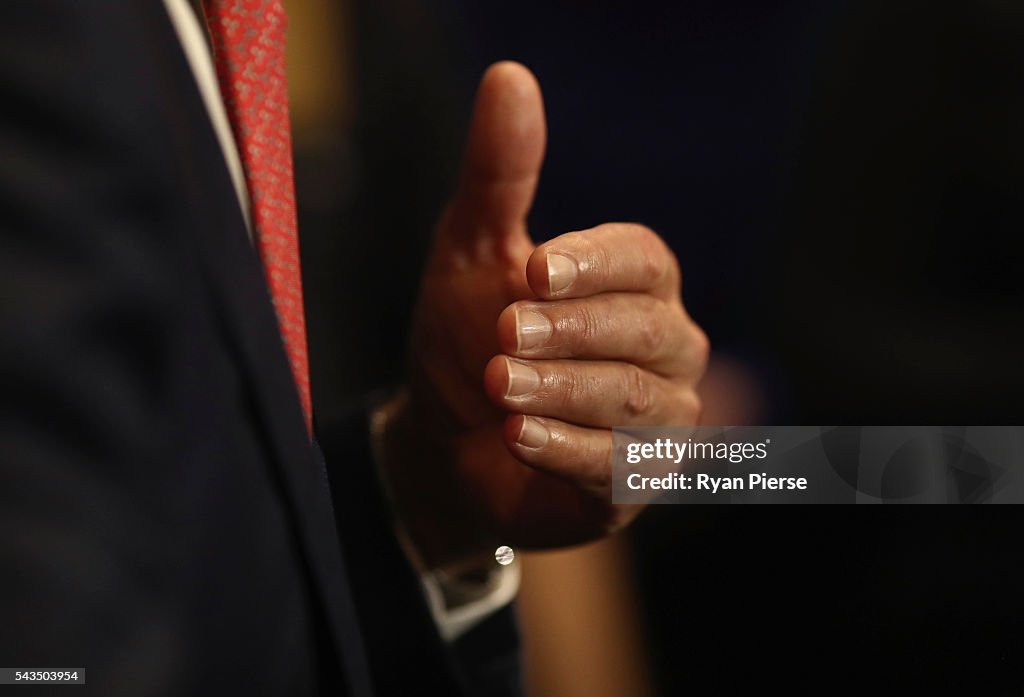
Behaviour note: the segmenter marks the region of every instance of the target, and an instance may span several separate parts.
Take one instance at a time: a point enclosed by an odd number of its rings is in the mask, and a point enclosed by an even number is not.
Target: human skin
[[[378,412],[386,481],[404,525],[429,566],[454,565],[504,544],[533,548],[561,547],[596,539],[625,526],[642,508],[610,503],[612,426],[696,424],[702,408],[696,390],[707,363],[708,339],[688,315],[681,300],[679,268],[675,256],[656,234],[640,224],[616,223],[565,233],[537,247],[528,236],[526,219],[538,182],[546,138],[542,96],[536,80],[524,66],[509,62],[493,65],[483,77],[477,94],[458,189],[438,223],[414,318],[407,388]]]

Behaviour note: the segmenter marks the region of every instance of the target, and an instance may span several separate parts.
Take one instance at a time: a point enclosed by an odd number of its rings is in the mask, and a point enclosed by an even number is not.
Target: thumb
[[[519,63],[501,62],[493,65],[484,74],[477,92],[457,192],[449,209],[448,232],[462,242],[477,242],[482,237],[526,236],[526,217],[533,200],[545,149],[546,129],[542,97],[539,85],[531,72]]]

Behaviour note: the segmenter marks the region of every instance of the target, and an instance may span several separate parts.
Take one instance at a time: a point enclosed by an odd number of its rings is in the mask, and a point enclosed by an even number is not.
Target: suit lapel
[[[361,657],[361,647],[354,647],[350,613],[338,597],[346,586],[326,472],[309,439],[260,264],[248,237],[228,170],[189,66],[161,2],[154,2],[152,22],[158,49],[167,57],[169,103],[177,113],[168,120],[173,123],[175,141],[191,147],[181,156],[189,160],[187,203],[199,202],[195,239],[208,283],[232,348],[248,380],[256,419],[280,475],[282,488],[290,505],[295,530],[343,665]],[[366,673],[366,666],[348,665],[348,677]]]

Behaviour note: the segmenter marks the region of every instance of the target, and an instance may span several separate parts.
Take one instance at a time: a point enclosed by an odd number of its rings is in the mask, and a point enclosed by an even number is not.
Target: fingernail
[[[508,384],[506,392],[506,397],[517,397],[526,395],[532,392],[540,386],[540,377],[537,371],[530,367],[521,363],[510,360],[506,358],[506,364],[508,379]]]
[[[533,418],[529,417],[524,417],[520,433],[516,441],[522,446],[534,449],[542,447],[548,442],[549,436],[549,432],[540,422]]]
[[[553,329],[552,323],[544,315],[532,310],[522,310],[516,309],[517,350],[522,351],[538,347],[545,343],[551,336]]]
[[[552,294],[557,293],[567,288],[576,280],[578,272],[576,263],[568,257],[560,254],[547,254],[547,264],[549,284],[549,290]]]

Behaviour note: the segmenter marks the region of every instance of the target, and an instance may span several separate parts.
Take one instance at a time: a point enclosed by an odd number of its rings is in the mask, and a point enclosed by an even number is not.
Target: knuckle
[[[590,380],[580,371],[574,369],[570,369],[564,373],[561,377],[558,393],[558,398],[564,408],[584,403],[590,390],[591,384]]]
[[[669,265],[667,262],[667,256],[664,252],[660,244],[648,243],[641,246],[642,258],[642,269],[645,277],[656,279],[658,281],[664,280],[669,271]]]
[[[656,355],[665,344],[668,327],[661,314],[655,311],[649,311],[639,315],[636,328],[636,335],[639,345],[645,356]]]
[[[668,274],[673,280],[675,296],[680,296],[683,281],[682,276],[682,271],[675,253],[669,250],[668,255]]]
[[[626,414],[633,417],[648,416],[654,410],[656,401],[654,392],[644,371],[636,365],[630,364],[625,367],[623,379],[623,407]]]
[[[589,303],[584,302],[578,304],[570,315],[568,322],[569,328],[565,338],[571,349],[578,351],[592,345],[599,340],[602,333],[603,319]]]
[[[698,373],[703,373],[709,359],[711,351],[711,346],[709,338],[705,332],[698,325],[693,325],[691,343],[691,351],[695,367]]]
[[[642,225],[635,224],[631,226],[634,229],[638,247],[642,253],[641,268],[644,274],[658,285],[664,284],[673,286],[678,294],[681,283],[681,270],[676,255],[660,235],[650,228]]]
[[[641,255],[641,268],[645,276],[660,281],[670,274],[673,268],[674,257],[659,235],[649,228],[642,225],[632,225]]]
[[[660,237],[651,228],[641,223],[630,222],[622,224],[624,227],[641,240],[656,240]]]
[[[703,403],[699,395],[695,391],[691,390],[685,393],[682,400],[681,416],[683,425],[696,425],[700,422],[703,411]]]

